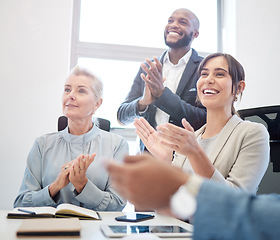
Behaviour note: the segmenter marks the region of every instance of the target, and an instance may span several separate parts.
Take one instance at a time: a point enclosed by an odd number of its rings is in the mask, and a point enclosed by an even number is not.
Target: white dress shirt
[[[178,86],[184,70],[189,60],[192,53],[192,49],[191,49],[179,60],[178,64],[174,65],[170,60],[169,57],[169,53],[165,54],[163,61],[163,66],[162,73],[164,78],[166,79],[163,85],[168,88],[175,94]],[[160,125],[169,122],[169,115],[163,111],[161,109],[157,108],[155,118],[157,125]]]

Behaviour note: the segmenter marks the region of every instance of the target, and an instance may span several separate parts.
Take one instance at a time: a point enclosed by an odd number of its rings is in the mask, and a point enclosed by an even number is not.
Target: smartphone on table
[[[150,214],[146,214],[132,213],[129,213],[125,214],[126,215],[116,217],[115,220],[119,221],[130,222],[138,222],[154,218],[155,216]]]

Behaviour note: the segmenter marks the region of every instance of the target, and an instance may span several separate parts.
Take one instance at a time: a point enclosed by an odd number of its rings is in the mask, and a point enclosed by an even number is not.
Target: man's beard
[[[178,48],[185,47],[189,45],[192,39],[193,33],[192,31],[189,35],[185,35],[182,39],[180,39],[176,42],[167,42],[166,40],[166,36],[164,33],[164,37],[165,43],[166,45],[171,48],[176,48],[174,49]]]

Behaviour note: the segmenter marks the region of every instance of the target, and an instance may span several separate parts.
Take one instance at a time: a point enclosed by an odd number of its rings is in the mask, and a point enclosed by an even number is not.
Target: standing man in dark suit
[[[195,14],[189,10],[183,8],[175,10],[169,18],[164,33],[165,44],[170,48],[163,53],[160,59],[154,57],[153,60],[146,59],[146,63],[141,64],[141,67],[125,100],[120,106],[117,113],[118,121],[122,124],[128,124],[134,121],[134,118],[143,117],[154,127],[164,123],[170,122],[180,126],[182,118],[186,118],[195,130],[202,126],[206,120],[206,112],[204,108],[196,102],[197,91],[195,86],[198,79],[197,69],[203,58],[199,56],[195,50],[191,48],[192,41],[199,36],[199,21]]]

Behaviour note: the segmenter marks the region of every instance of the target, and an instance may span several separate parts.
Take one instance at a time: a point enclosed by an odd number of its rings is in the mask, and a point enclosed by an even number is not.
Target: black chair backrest
[[[268,130],[270,137],[270,159],[273,164],[273,171],[276,172],[280,172],[280,105],[276,105],[274,106],[270,106],[254,108],[246,109],[239,110],[238,113],[242,119],[261,123],[265,125]]]
[[[98,127],[101,129],[109,132],[110,130],[110,121],[106,119],[101,118],[97,118],[98,122]],[[68,123],[68,118],[65,116],[60,116],[58,119],[58,131],[64,130],[67,127]]]

